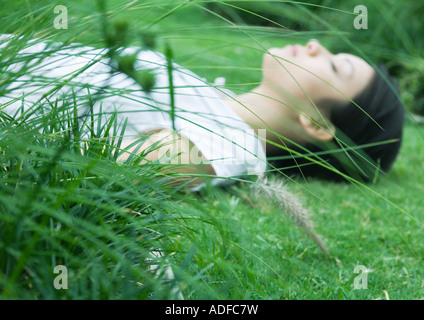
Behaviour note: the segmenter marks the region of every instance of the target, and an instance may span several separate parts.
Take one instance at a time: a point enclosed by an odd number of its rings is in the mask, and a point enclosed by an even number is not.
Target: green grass
[[[408,126],[405,133],[408,137],[399,160],[390,175],[369,186],[372,192],[347,184],[330,183],[317,180],[307,182],[299,181],[298,185],[289,184],[311,210],[318,232],[324,237],[332,256],[338,259],[338,263],[326,258],[311,240],[305,237],[273,202],[268,199],[259,199],[253,207],[246,197],[255,198],[247,185],[239,185],[226,190],[207,191],[202,198],[206,213],[215,223],[207,227],[199,224],[195,246],[189,244],[175,249],[180,255],[183,247],[190,253],[195,250],[193,273],[206,268],[204,286],[210,290],[192,288],[191,298],[206,298],[211,297],[229,299],[385,299],[384,289],[391,299],[421,299],[424,282],[422,271],[423,212],[422,187],[419,181],[423,181],[420,160],[414,161],[408,156],[411,152],[422,154],[424,146],[413,143],[414,137],[420,139],[416,135],[415,128]],[[354,290],[353,283],[358,274],[353,272],[357,265],[362,265],[373,271],[368,276],[368,290]]]
[[[401,153],[391,172],[371,184],[363,185],[332,183],[320,180],[287,179],[280,175],[270,175],[270,179],[283,180],[310,210],[317,231],[325,240],[333,259],[327,258],[317,247],[284,213],[278,204],[265,197],[256,197],[247,181],[223,189],[208,187],[197,194],[169,188],[166,177],[158,177],[159,165],[138,165],[135,158],[122,165],[114,162],[113,149],[119,141],[89,139],[85,146],[88,156],[78,154],[79,134],[63,134],[67,121],[78,127],[71,114],[64,112],[55,127],[47,116],[38,126],[44,126],[49,138],[39,136],[27,128],[3,126],[0,142],[1,155],[0,230],[0,298],[5,299],[159,299],[175,298],[168,287],[178,285],[186,299],[386,299],[386,292],[391,299],[423,299],[424,276],[423,271],[424,172],[422,168],[423,127],[408,119]],[[130,44],[140,45],[139,31],[157,32],[157,49],[163,51],[167,43],[172,47],[177,62],[212,82],[217,77],[226,76],[227,87],[238,93],[251,89],[260,79],[261,57],[265,48],[318,37],[335,48],[354,50],[337,39],[337,31],[347,36],[374,61],[387,60],[403,85],[403,97],[409,110],[414,110],[413,102],[419,101],[419,85],[406,80],[422,78],[422,44],[407,23],[390,25],[389,30],[380,24],[361,34],[347,27],[346,21],[354,7],[338,7],[337,2],[325,1],[320,4],[337,10],[307,6],[293,6],[275,2],[262,7],[263,1],[251,1],[257,7],[213,14],[200,1],[141,1],[126,7],[127,0],[108,2],[109,21],[130,20]],[[20,9],[12,2],[5,3],[0,14],[0,32],[11,32],[17,29],[27,35],[37,33],[57,41],[76,41],[96,47],[104,47],[96,2],[74,1],[69,6],[69,30],[55,30],[52,26],[54,4],[48,1],[28,2]],[[382,8],[370,1],[366,5],[383,13],[384,21],[390,21],[397,14],[404,19],[413,13],[409,5]],[[53,267],[59,264],[67,265],[69,272],[69,290],[56,290],[53,286]],[[176,278],[169,283],[162,274],[153,278],[147,267],[155,263],[172,266]],[[355,290],[353,285],[358,264],[369,268],[368,289]],[[119,129],[111,118],[109,128],[89,127],[101,137],[112,137]],[[274,23],[254,27],[240,24],[250,16],[263,21],[258,15],[269,17]],[[150,250],[162,250],[167,258],[148,262]],[[282,29],[281,24],[295,29],[296,23],[301,25],[302,32]],[[327,17],[332,29],[319,21],[322,16]],[[280,12],[283,20],[277,21],[274,12]],[[72,96],[67,98],[72,110]]]

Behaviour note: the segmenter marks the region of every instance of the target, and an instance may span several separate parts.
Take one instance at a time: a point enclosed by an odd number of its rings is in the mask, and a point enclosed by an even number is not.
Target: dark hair
[[[374,76],[369,85],[353,99],[354,103],[350,101],[341,105],[333,102],[331,107],[325,106],[328,111],[328,118],[336,128],[335,139],[329,143],[321,143],[317,145],[308,145],[303,147],[313,153],[318,153],[318,157],[297,149],[305,156],[297,157],[286,156],[285,160],[276,162],[278,167],[288,168],[286,173],[302,172],[303,175],[339,180],[343,177],[340,174],[305,159],[306,155],[321,162],[325,160],[327,165],[329,165],[353,178],[368,182],[373,179],[379,171],[388,172],[400,150],[405,113],[404,108],[398,97],[399,89],[390,76],[386,68],[381,65],[376,71]]]

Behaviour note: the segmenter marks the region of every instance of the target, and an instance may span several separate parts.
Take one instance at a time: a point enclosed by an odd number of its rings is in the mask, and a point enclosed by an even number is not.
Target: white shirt
[[[33,56],[50,50],[54,52],[37,64],[37,58],[33,58],[34,65],[8,87],[8,91],[0,100],[0,108],[12,115],[21,107],[23,98],[25,108],[29,108],[39,101],[44,105],[49,105],[42,95],[53,91],[48,97],[51,102],[66,95],[69,100],[73,91],[78,100],[78,114],[82,116],[88,113],[88,89],[92,97],[97,98],[93,108],[96,114],[110,115],[118,111],[118,123],[127,122],[124,139],[130,141],[149,131],[159,129],[172,129],[169,77],[166,58],[161,53],[150,51],[142,51],[135,47],[125,49],[122,54],[137,54],[136,70],[151,69],[155,76],[155,84],[150,93],[146,93],[134,80],[122,73],[111,74],[111,68],[104,56],[106,51],[78,45],[63,46],[52,43],[35,41],[19,52],[21,57],[27,55]],[[211,181],[215,184],[222,184],[228,181],[224,178],[263,173],[266,168],[266,155],[261,142],[252,129],[228,106],[222,101],[222,95],[229,93],[208,84],[200,77],[176,64],[172,64],[175,107],[175,128],[178,133],[193,142],[214,168],[217,177]],[[9,64],[8,72],[16,72],[22,68],[22,63]],[[5,47],[10,36],[2,35],[0,39],[0,51]]]

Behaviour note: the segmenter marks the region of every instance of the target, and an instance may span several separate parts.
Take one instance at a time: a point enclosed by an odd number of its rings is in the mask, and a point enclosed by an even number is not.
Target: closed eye
[[[333,61],[330,62],[332,70],[336,73],[338,72],[338,71]]]

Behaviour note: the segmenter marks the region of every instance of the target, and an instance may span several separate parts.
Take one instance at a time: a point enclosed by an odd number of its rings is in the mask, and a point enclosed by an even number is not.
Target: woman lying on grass
[[[109,59],[111,51],[94,49],[75,45],[65,46],[43,42],[32,43],[16,55],[24,62],[11,64],[14,38],[3,34],[1,59],[10,63],[2,72],[14,79],[0,95],[1,110],[16,118],[23,105],[37,113],[36,107],[50,105],[57,98],[73,93],[78,97],[79,116],[88,118],[87,109],[93,96],[99,97],[94,104],[96,114],[117,114],[121,124],[128,120],[122,142],[125,153],[120,153],[120,160],[125,160],[131,151],[143,155],[144,159],[183,164],[179,170],[188,174],[207,174],[200,178],[191,178],[190,187],[201,186],[206,176],[213,176],[213,184],[225,184],[232,178],[249,174],[262,174],[267,168],[267,158],[279,158],[288,172],[298,171],[304,174],[325,177],[351,177],[361,180],[371,180],[380,170],[387,173],[400,149],[405,110],[395,94],[393,83],[384,69],[375,70],[361,58],[350,54],[332,54],[316,40],[309,41],[306,46],[296,45],[270,49],[263,56],[263,78],[258,88],[238,96],[224,89],[208,84],[190,71],[170,62],[170,58],[156,52],[130,48],[114,52],[116,59]],[[143,143],[135,148],[135,140]],[[139,139],[149,133],[149,139]]]
[[[193,190],[200,188],[208,177],[213,184],[225,184],[240,176],[252,174],[261,175],[267,170],[267,158],[278,157],[284,160],[286,169],[291,166],[304,174],[362,179],[369,180],[381,170],[385,172],[391,168],[400,147],[404,117],[404,109],[393,90],[394,86],[384,68],[378,72],[362,59],[350,54],[332,54],[316,40],[309,41],[306,46],[287,46],[281,49],[273,48],[265,53],[263,59],[263,78],[258,87],[240,96],[214,85],[209,84],[191,72],[171,62],[170,56],[137,48],[99,50],[75,45],[66,46],[39,41],[20,48],[18,38],[3,35],[0,43],[2,66],[3,82],[0,97],[1,116],[6,122],[27,121],[47,112],[53,106],[71,109],[72,101],[76,101],[78,117],[88,128],[90,121],[105,124],[108,118],[115,114],[122,129],[121,144],[117,145],[116,159],[124,162],[136,155],[143,161],[156,161],[182,165],[171,169],[185,173],[176,180],[188,183]],[[285,209],[309,234],[326,253],[326,249],[315,232],[306,212],[289,193],[282,196]],[[278,197],[268,189],[264,190],[270,197]]]

